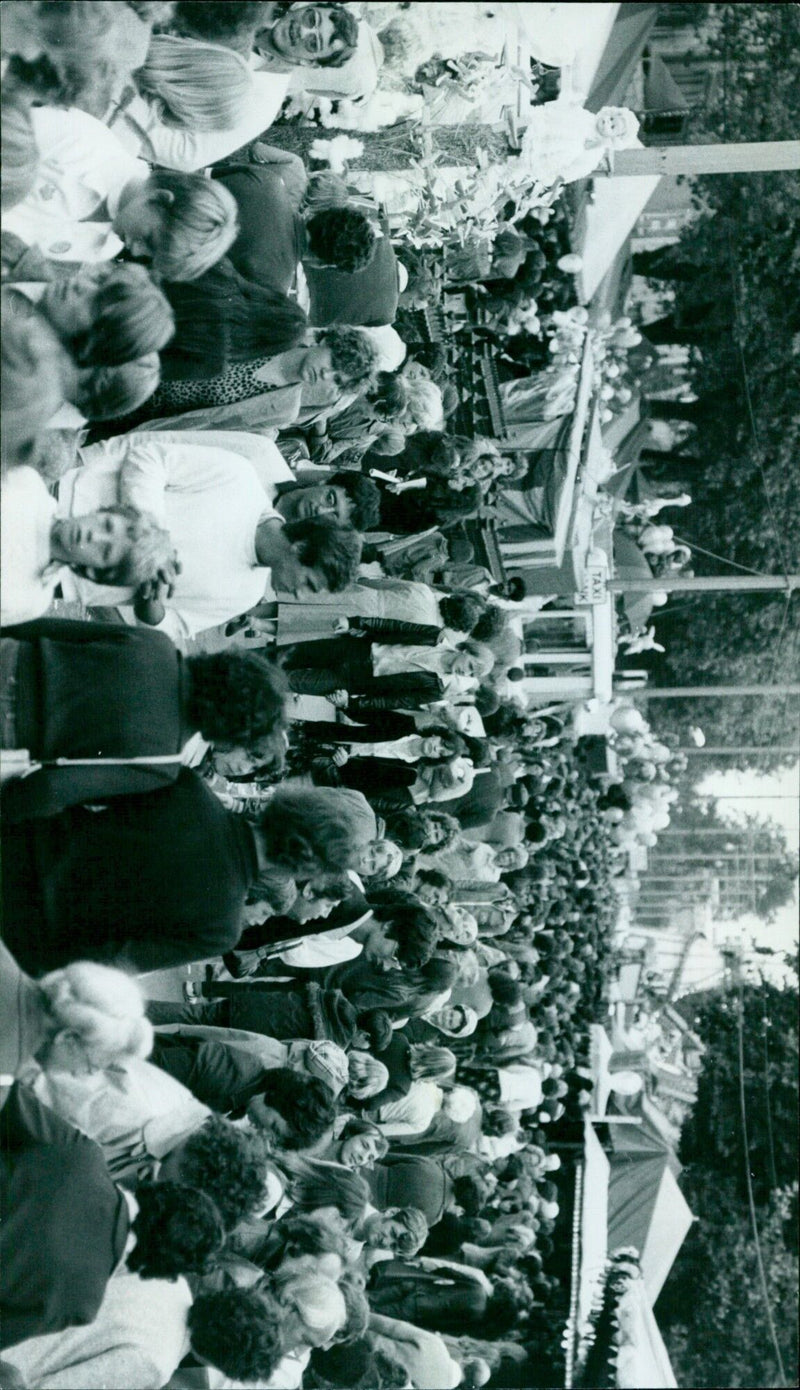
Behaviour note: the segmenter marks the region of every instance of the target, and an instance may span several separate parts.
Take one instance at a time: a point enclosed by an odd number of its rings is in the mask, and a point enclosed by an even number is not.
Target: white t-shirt
[[[190,1348],[186,1321],[193,1298],[187,1280],[142,1279],[137,1275],[122,1272],[109,1279],[99,1311],[91,1324],[31,1338],[4,1350],[3,1355],[21,1374],[25,1384],[47,1390],[105,1390],[109,1387],[154,1387],[166,1384]]]
[[[57,504],[49,494],[42,478],[32,467],[12,468],[3,479],[0,488],[0,619],[3,626],[39,618],[46,612],[52,601],[54,589],[66,572],[63,568],[50,562],[50,535]]]
[[[73,108],[68,110],[47,106],[34,106],[30,113],[40,157],[34,187],[20,203],[2,215],[2,228],[19,236],[29,245],[36,245],[47,258],[72,262],[94,262],[114,258],[124,246],[110,228],[122,191],[130,181],[144,181],[150,173],[148,165],[128,152],[112,132],[93,116]],[[101,221],[85,221],[101,212]]]
[[[266,597],[272,598],[269,568],[257,564],[255,530],[262,519],[279,519],[270,501],[278,483],[294,477],[273,442],[243,433],[174,431],[124,435],[83,450],[84,467],[66,473],[59,486],[59,515],[78,514],[125,499],[156,515],[169,532],[182,566],[173,595],[166,601],[167,615],[159,627],[180,644],[202,631],[220,625],[245,612]],[[81,580],[75,587],[84,603],[119,604],[133,597],[132,590],[109,589]]]

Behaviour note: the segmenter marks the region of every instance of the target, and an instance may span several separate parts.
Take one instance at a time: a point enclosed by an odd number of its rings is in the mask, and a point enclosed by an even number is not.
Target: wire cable
[[[760,1283],[769,1330],[779,1372],[781,1387],[788,1384],[771,1306],[759,1236],[753,1189],[749,1155],[750,1151],[747,1123],[744,1069],[744,1042],[743,1038],[744,998],[743,984],[740,976],[738,992],[737,1029],[739,1085],[739,1096],[745,1164],[745,1173],[749,1210]]]

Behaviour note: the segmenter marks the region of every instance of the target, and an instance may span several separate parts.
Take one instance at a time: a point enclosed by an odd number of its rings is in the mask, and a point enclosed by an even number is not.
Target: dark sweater
[[[239,217],[239,234],[227,255],[237,271],[246,279],[285,294],[294,284],[298,264],[305,248],[305,231],[302,219],[295,211],[280,174],[263,165],[223,165],[213,171],[213,177],[224,184],[236,200]]]
[[[383,236],[378,242],[371,262],[363,270],[351,273],[303,262],[310,296],[309,318],[312,325],[319,327],[334,324],[372,326],[391,325],[396,317],[399,297],[399,282],[397,260],[388,236]]]
[[[5,940],[22,967],[31,973],[45,972],[72,960],[89,958],[149,971],[218,955],[233,948],[238,941],[245,897],[258,872],[254,835],[244,819],[227,811],[194,772],[184,769],[171,787],[138,796],[114,798],[102,812],[76,807],[48,819],[3,826],[4,867],[2,893]]]
[[[428,1157],[390,1154],[372,1168],[364,1170],[363,1174],[371,1190],[373,1204],[381,1211],[396,1207],[415,1206],[424,1213],[429,1226],[433,1226],[441,1219],[452,1192],[451,1184],[440,1163]]]
[[[267,1069],[257,1057],[243,1047],[179,1033],[157,1033],[150,1061],[187,1087],[197,1099],[219,1113],[224,1114],[242,1109],[263,1087]]]
[[[34,1336],[58,1332],[70,1326],[89,1324],[96,1316],[108,1280],[122,1256],[129,1229],[128,1207],[120,1190],[110,1178],[100,1147],[39,1102],[28,1087],[13,1086],[0,1120],[0,1194],[4,1218],[0,1232],[0,1347],[7,1347]]]
[[[164,633],[119,625],[46,619],[7,629],[3,639],[17,641],[16,742],[38,760],[145,757],[178,754],[192,731],[185,722],[186,676],[184,659]],[[3,790],[3,812],[5,820],[55,814],[75,804],[154,790],[174,782],[181,770],[178,764],[45,768],[25,778],[8,781]]]

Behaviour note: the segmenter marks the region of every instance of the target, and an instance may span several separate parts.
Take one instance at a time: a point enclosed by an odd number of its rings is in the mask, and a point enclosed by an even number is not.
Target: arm
[[[355,617],[349,619],[350,632],[358,628],[377,642],[410,645],[437,645],[441,637],[442,630],[434,625],[421,624],[386,618]]]
[[[133,98],[121,117],[141,140],[141,153],[149,162],[184,172],[196,172],[223,159],[264,132],[274,121],[284,100],[288,84],[288,75],[261,72],[253,74],[251,90],[239,119],[233,128],[222,131],[195,131],[185,125],[168,126],[161,121],[156,106],[143,97]]]

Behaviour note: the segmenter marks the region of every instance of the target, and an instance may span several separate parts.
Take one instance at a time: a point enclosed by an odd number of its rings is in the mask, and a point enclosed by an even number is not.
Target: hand
[[[333,764],[337,767],[342,767],[349,761],[350,755],[348,750],[344,747],[340,747],[333,752],[332,759]]]
[[[182,570],[182,566],[178,558],[177,553],[173,552],[172,556],[161,565],[157,572],[157,578],[164,591],[163,596],[169,598],[173,595],[176,579]]]
[[[346,709],[349,702],[349,693],[344,689],[339,689],[330,694],[328,698],[331,704],[338,709]]]
[[[351,630],[349,620],[345,617],[341,617],[335,621],[333,630],[336,635],[342,635],[346,634]]]
[[[151,603],[162,603],[171,591],[166,583],[159,577],[141,583],[137,592],[136,599]]]

